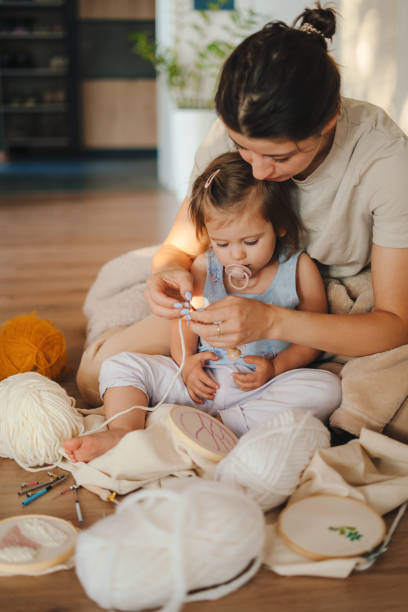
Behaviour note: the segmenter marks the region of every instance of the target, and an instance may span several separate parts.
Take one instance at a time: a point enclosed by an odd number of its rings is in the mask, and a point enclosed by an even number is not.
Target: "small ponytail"
[[[322,46],[327,50],[327,44],[326,39],[332,40],[333,37],[336,31],[336,13],[334,9],[328,7],[323,9],[320,2],[316,2],[316,8],[312,9],[306,8],[295,20],[293,24],[294,29],[300,20],[299,30],[309,35],[315,36]]]

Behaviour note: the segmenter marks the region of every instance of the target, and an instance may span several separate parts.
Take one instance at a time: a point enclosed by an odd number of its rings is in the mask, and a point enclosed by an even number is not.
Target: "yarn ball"
[[[201,599],[216,599],[236,589],[254,575],[261,565],[265,533],[264,517],[258,505],[240,491],[222,483],[194,478],[178,478],[175,486],[135,493],[119,504],[115,513],[103,519],[79,534],[76,549],[76,573],[88,596],[101,607],[118,610],[144,610],[166,605],[166,610],[178,611],[183,602]],[[194,589],[206,589],[192,594],[185,594]]]
[[[301,474],[310,461],[314,453],[320,448],[330,447],[330,433],[321,421],[309,412],[294,410],[288,410],[276,415],[266,423],[249,431],[240,438],[237,444],[231,451],[217,466],[214,479],[239,486],[259,504],[263,510],[270,510],[285,502],[294,491],[299,482]]]
[[[0,380],[15,374],[31,371],[35,371],[52,379],[56,379],[62,371],[66,363],[66,346],[63,334],[49,321],[38,317],[33,314],[17,316],[2,324],[0,328]]]
[[[74,407],[75,402],[58,383],[36,372],[27,372],[11,376],[0,382],[0,456],[14,459],[21,467],[28,469],[33,466],[37,466],[56,463],[61,457],[59,450],[61,443],[67,439],[80,434],[84,431],[84,420],[82,416]]]

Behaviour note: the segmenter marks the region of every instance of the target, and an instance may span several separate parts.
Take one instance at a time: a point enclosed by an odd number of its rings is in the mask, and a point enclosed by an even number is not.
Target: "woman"
[[[191,183],[212,158],[225,151],[236,149],[251,166],[254,177],[260,180],[277,181],[292,180],[297,188],[297,210],[305,228],[303,245],[308,254],[320,264],[323,273],[340,278],[355,274],[371,264],[374,299],[373,312],[349,316],[295,311],[231,296],[202,311],[192,313],[191,329],[214,347],[234,346],[264,338],[273,338],[345,355],[360,356],[384,351],[408,343],[408,209],[405,203],[408,191],[408,144],[406,136],[381,109],[367,103],[341,98],[339,69],[328,53],[326,41],[334,36],[336,24],[335,13],[318,5],[315,9],[306,9],[295,22],[300,27],[289,27],[281,22],[273,22],[243,41],[228,58],[223,68],[216,97],[216,108],[219,118],[197,153]],[[96,402],[97,374],[103,358],[126,349],[157,353],[157,344],[147,351],[143,338],[161,338],[160,352],[168,351],[167,320],[181,315],[173,305],[192,290],[190,263],[207,246],[198,241],[188,214],[188,201],[186,197],[167,238],[154,258],[153,271],[146,293],[153,312],[161,318],[137,324],[101,340],[86,350],[78,375],[78,384],[86,400]]]

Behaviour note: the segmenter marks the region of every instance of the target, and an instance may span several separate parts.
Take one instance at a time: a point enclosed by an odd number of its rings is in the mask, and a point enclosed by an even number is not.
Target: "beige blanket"
[[[363,427],[386,434],[408,443],[408,344],[386,352],[354,359],[341,355],[325,354],[318,366],[338,372],[342,379],[343,398],[341,405],[332,415],[331,426],[358,436]],[[110,261],[102,267],[85,300],[84,312],[88,320],[88,342],[95,340],[101,333],[115,327],[128,325],[145,317],[150,311],[143,295],[146,280],[150,274],[152,256],[158,246],[132,251]],[[370,271],[364,271],[358,275],[340,280],[330,278],[326,282],[331,313],[352,314],[370,311],[374,307]]]
[[[330,420],[332,428],[344,430],[358,436],[363,428],[385,433],[403,442],[408,442],[408,344],[395,349],[363,357],[350,359],[345,356],[328,354],[323,356],[323,363],[319,366],[338,372],[342,380],[342,401],[340,406],[333,414]],[[370,270],[366,270],[357,275],[340,279],[327,279],[326,284],[330,312],[336,314],[356,314],[373,310],[373,296]]]

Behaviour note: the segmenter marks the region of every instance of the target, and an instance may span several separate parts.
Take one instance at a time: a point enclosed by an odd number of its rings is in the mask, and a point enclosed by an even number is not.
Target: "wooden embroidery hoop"
[[[29,562],[25,561],[20,563],[12,563],[0,561],[0,572],[14,574],[33,574],[41,572],[62,563],[71,557],[74,553],[77,535],[77,529],[69,522],[63,519],[48,515],[34,514],[26,515],[22,515],[9,517],[5,519],[0,520],[0,538],[12,527],[21,523],[29,519],[40,519],[49,523],[66,533],[68,537],[67,541],[58,546],[42,546],[38,551],[36,558]]]
[[[365,503],[350,497],[345,497],[333,495],[316,495],[305,498],[286,507],[279,516],[277,526],[279,535],[290,548],[299,554],[315,561],[338,558],[356,557],[371,551],[384,540],[386,529],[385,523],[380,515]]]
[[[206,458],[214,462],[218,462],[225,457],[236,444],[238,440],[234,433],[220,421],[205,412],[193,407],[176,405],[171,408],[169,415],[169,422],[172,428],[180,438],[186,444]]]

